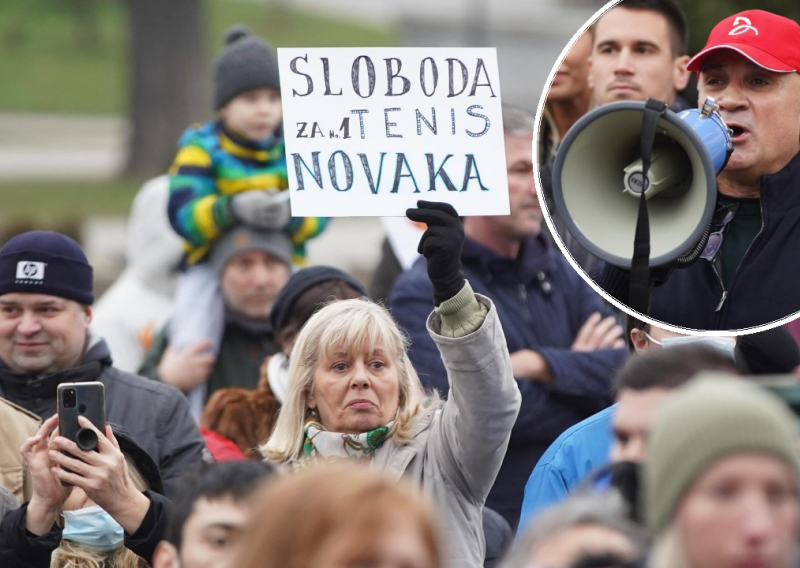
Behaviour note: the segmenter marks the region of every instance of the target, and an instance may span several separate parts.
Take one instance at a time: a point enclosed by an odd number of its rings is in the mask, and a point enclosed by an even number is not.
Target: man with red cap
[[[688,328],[716,330],[749,328],[791,316],[800,310],[800,265],[797,261],[797,250],[800,245],[800,54],[800,25],[786,18],[763,10],[749,10],[727,17],[714,27],[704,48],[688,62],[687,68],[698,75],[699,100],[714,99],[726,124],[733,132],[734,150],[726,167],[717,177],[718,195],[712,230],[723,234],[721,250],[702,258],[688,269],[675,270],[664,284],[653,290],[650,313],[653,318]]]

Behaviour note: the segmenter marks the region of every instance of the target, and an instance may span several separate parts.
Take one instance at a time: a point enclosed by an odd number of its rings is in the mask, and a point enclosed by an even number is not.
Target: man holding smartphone
[[[100,381],[106,388],[106,420],[123,426],[139,441],[161,469],[167,494],[172,493],[174,481],[182,470],[201,466],[204,445],[200,432],[190,415],[186,398],[177,389],[113,368],[110,353],[103,339],[89,334],[93,300],[93,271],[83,251],[75,241],[56,232],[34,231],[15,236],[0,249],[0,396],[44,418],[52,416],[56,411],[58,385],[67,382]]]

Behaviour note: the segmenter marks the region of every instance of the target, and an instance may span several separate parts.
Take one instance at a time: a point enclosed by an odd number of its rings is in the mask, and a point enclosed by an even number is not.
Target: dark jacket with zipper
[[[610,404],[611,377],[627,355],[624,350],[613,349],[590,352],[572,352],[570,347],[583,323],[595,311],[609,315],[599,296],[575,271],[564,258],[553,252],[542,235],[526,240],[516,259],[501,256],[472,239],[466,239],[462,256],[463,272],[475,291],[492,299],[497,309],[510,353],[527,348],[539,352],[548,363],[553,379],[551,384],[545,384],[523,377],[516,377],[522,397],[522,406],[513,430],[506,457],[485,505],[502,514],[514,529],[517,525],[526,481],[539,458],[553,441],[566,429]],[[424,259],[420,260],[398,279],[391,293],[389,305],[395,318],[407,332],[411,338],[410,358],[426,388],[436,388],[443,396],[448,392],[447,377],[441,358],[425,327],[426,317],[433,307],[432,291]]]
[[[168,497],[177,489],[181,473],[202,466],[205,445],[198,427],[190,415],[187,399],[176,388],[158,383],[114,368],[108,348],[103,340],[95,338],[91,342],[80,364],[73,368],[42,376],[26,373],[14,373],[0,360],[0,396],[46,419],[57,412],[57,386],[64,382],[100,381],[105,385],[106,418],[108,422],[118,424],[130,432],[132,438],[144,448],[159,467]]]
[[[760,181],[761,229],[747,250],[727,289],[723,286],[720,268],[702,258],[688,268],[674,270],[665,283],[653,289],[649,314],[652,318],[677,326],[695,329],[712,330],[744,329],[762,325],[800,312],[800,187],[800,153],[780,172],[763,176]],[[599,285],[626,304],[628,280],[627,272],[606,268],[596,274]]]

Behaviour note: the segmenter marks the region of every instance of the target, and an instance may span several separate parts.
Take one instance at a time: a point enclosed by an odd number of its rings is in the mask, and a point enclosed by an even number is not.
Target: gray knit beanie
[[[645,466],[643,503],[648,527],[655,536],[668,527],[680,500],[697,477],[716,460],[730,454],[747,451],[767,452],[781,458],[794,467],[798,467],[798,455],[795,443],[797,432],[795,418],[782,401],[754,384],[741,379],[709,373],[700,375],[668,400],[661,409],[649,440],[648,460]]]
[[[270,231],[256,229],[241,225],[224,233],[213,245],[210,252],[210,262],[213,269],[220,276],[230,261],[238,254],[249,251],[258,251],[265,252],[275,257],[291,268],[293,256],[293,245],[288,235],[282,231]]]
[[[274,50],[267,42],[252,34],[248,28],[240,25],[231,28],[226,32],[225,39],[226,46],[215,62],[214,79],[214,107],[217,111],[239,94],[257,88],[271,88],[280,92],[280,85],[277,56]]]

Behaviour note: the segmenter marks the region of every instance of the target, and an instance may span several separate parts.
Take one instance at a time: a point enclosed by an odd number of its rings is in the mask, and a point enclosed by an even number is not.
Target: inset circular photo
[[[710,17],[674,0],[624,0],[607,4],[574,36],[553,69],[539,105],[534,143],[539,193],[554,240],[583,277],[618,308],[654,325],[691,333],[740,334],[769,329],[800,316],[800,70],[800,25],[788,15],[755,9]]]

